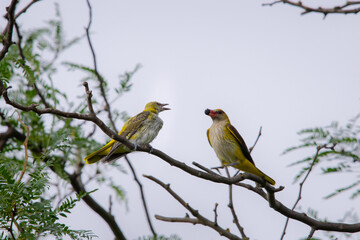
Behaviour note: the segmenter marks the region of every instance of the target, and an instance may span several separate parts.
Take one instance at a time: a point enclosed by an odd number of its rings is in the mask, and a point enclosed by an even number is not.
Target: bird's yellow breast
[[[246,160],[237,141],[235,138],[226,127],[226,125],[219,123],[213,123],[209,130],[209,140],[217,156],[223,164],[227,164],[240,161]]]

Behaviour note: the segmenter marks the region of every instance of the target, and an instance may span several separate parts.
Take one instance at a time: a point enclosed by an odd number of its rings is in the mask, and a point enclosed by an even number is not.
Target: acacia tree
[[[116,122],[127,119],[127,112],[119,112],[112,107],[107,81],[98,70],[96,56],[91,39],[92,9],[88,0],[89,21],[84,35],[67,41],[64,37],[60,13],[43,28],[32,31],[23,31],[17,23],[21,15],[39,1],[34,0],[22,9],[15,11],[18,1],[12,0],[6,10],[7,23],[1,35],[2,45],[0,53],[0,63],[1,79],[0,86],[1,100],[4,106],[1,110],[1,123],[5,130],[0,135],[0,145],[1,153],[0,164],[1,230],[1,237],[9,239],[33,239],[50,234],[58,238],[68,234],[73,239],[92,238],[93,234],[87,230],[73,230],[58,221],[60,217],[66,217],[78,201],[83,201],[106,222],[117,239],[126,239],[124,233],[111,212],[111,204],[108,210],[99,204],[86,187],[89,182],[98,181],[112,189],[121,199],[125,198],[121,187],[105,174],[107,168],[115,168],[122,172],[122,166],[115,162],[108,165],[98,164],[93,172],[85,172],[82,156],[99,147],[100,143],[90,138],[99,130],[133,150],[135,146],[117,133]],[[322,220],[295,210],[301,198],[303,187],[309,175],[314,168],[329,160],[335,160],[336,165],[323,169],[324,173],[354,169],[359,163],[360,146],[358,116],[344,128],[334,124],[328,127],[302,130],[300,134],[305,135],[300,146],[289,148],[286,152],[304,148],[313,148],[315,154],[293,164],[306,164],[295,178],[300,181],[298,198],[292,207],[287,207],[276,199],[276,193],[284,190],[283,186],[276,188],[266,183],[263,179],[248,173],[230,176],[226,168],[227,177],[222,175],[195,162],[193,167],[173,158],[160,150],[139,146],[136,150],[151,154],[194,177],[229,186],[229,206],[236,226],[240,234],[228,231],[217,222],[218,213],[216,203],[214,209],[214,219],[209,219],[203,215],[167,184],[153,176],[144,176],[160,186],[179,202],[190,214],[185,217],[154,216],[160,221],[181,222],[205,225],[228,239],[249,239],[237,216],[232,197],[235,188],[244,188],[268,201],[269,207],[283,215],[287,220],[281,237],[285,237],[288,220],[300,221],[311,228],[306,239],[312,239],[315,231],[327,231],[351,233],[360,232],[360,223],[347,224]],[[85,91],[79,97],[84,100],[77,104],[69,101],[66,93],[60,91],[55,85],[52,79],[58,69],[57,60],[61,54],[82,39],[86,39],[92,55],[93,67],[71,62],[64,63],[68,68],[81,71],[86,74],[86,78],[81,80]],[[138,65],[133,70],[120,75],[115,100],[132,88],[131,77],[138,69]],[[141,184],[129,159],[125,158],[139,187],[149,226],[152,232],[151,239],[167,239],[157,234],[151,222]],[[334,7],[332,11],[325,9],[312,10],[301,3],[293,3],[289,1],[277,1],[270,5],[280,2],[301,7],[307,12],[319,12],[323,14],[344,13],[346,7],[360,4],[347,2],[346,6]],[[360,181],[357,181],[334,191],[331,197],[346,190],[355,189],[352,197],[357,197],[360,192],[357,188]],[[89,88],[88,81],[96,82],[97,88],[93,90]],[[83,132],[84,126],[92,126],[92,132]],[[102,122],[99,116],[105,116],[107,123]],[[242,183],[246,179],[251,180],[254,184]],[[61,187],[65,183],[71,187],[65,189]],[[176,239],[175,235],[168,239]],[[353,8],[353,13],[359,12]]]

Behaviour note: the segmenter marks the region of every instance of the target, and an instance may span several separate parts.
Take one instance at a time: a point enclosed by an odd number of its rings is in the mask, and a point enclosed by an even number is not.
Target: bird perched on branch
[[[170,110],[170,108],[164,107],[169,104],[163,104],[156,102],[149,102],[145,107],[143,111],[135,116],[129,119],[125,122],[123,127],[119,133],[120,136],[127,138],[130,142],[134,144],[136,149],[138,145],[147,145],[151,143],[157,135],[163,125],[163,121],[159,118],[158,114],[165,110]],[[123,156],[132,151],[123,144],[115,140],[112,140],[104,146],[98,150],[92,153],[84,158],[87,164],[91,164],[96,162],[100,160],[104,162],[108,162],[114,160]]]
[[[243,139],[235,128],[236,127],[232,126],[228,117],[224,111],[220,109],[211,110],[207,108],[204,113],[212,118],[213,122],[212,126],[207,130],[207,134],[208,140],[210,144],[214,150],[217,156],[220,160],[222,165],[227,165],[232,166],[240,170],[251,173],[260,177],[264,178],[269,184],[275,185],[275,181],[257,168]]]

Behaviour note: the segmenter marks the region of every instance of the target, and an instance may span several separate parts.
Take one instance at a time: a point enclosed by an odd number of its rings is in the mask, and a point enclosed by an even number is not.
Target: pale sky
[[[278,186],[282,185],[286,188],[276,195],[277,199],[290,208],[296,199],[298,191],[298,184],[292,184],[295,175],[301,167],[286,167],[291,163],[302,158],[303,152],[281,155],[286,148],[299,143],[298,131],[304,128],[327,125],[336,120],[342,124],[359,113],[360,101],[360,45],[359,16],[330,15],[324,20],[321,14],[300,15],[301,10],[281,4],[271,7],[261,6],[267,1],[241,0],[217,1],[213,0],[179,1],[150,0],[91,1],[93,8],[92,39],[97,56],[99,70],[114,87],[118,82],[118,75],[126,70],[132,70],[138,62],[143,66],[133,78],[133,89],[112,105],[114,109],[125,110],[132,116],[143,110],[144,104],[154,100],[169,104],[172,110],[160,113],[165,125],[152,145],[173,157],[190,165],[194,161],[208,167],[219,166],[219,162],[206,138],[206,131],[212,123],[210,118],[203,113],[206,108],[222,108],[250,147],[255,142],[259,128],[263,127],[263,134],[252,154],[254,161],[260,169],[276,180]],[[228,207],[228,187],[195,178],[155,157],[145,153],[134,153],[129,155],[139,177],[143,174],[152,175],[171,185],[174,191],[211,220],[215,203],[219,203],[219,224],[237,234],[237,230]],[[318,216],[334,222],[342,218],[345,211],[353,209],[359,213],[358,200],[348,200],[349,193],[330,200],[323,200],[324,195],[355,180],[356,174],[320,176],[320,169],[316,169],[305,184],[301,208],[304,212],[310,207],[319,211]],[[171,217],[184,217],[187,211],[159,186],[147,179],[141,177],[155,230],[160,234],[177,234],[184,240],[204,239],[208,240],[223,239],[214,230],[197,225],[161,222],[153,218],[155,214]],[[286,219],[268,206],[267,202],[253,193],[244,189],[235,189],[234,202],[240,223],[245,229],[245,233],[252,239],[279,239]],[[126,175],[111,170],[115,180],[127,191],[128,211],[125,204],[115,204],[112,209],[120,226],[128,240],[151,234],[147,225],[137,186],[130,173]],[[60,5],[67,36],[71,38],[83,34],[88,21],[88,12],[86,1],[61,0]],[[108,226],[84,204],[79,204],[65,222],[75,229],[90,229],[101,239],[113,239],[112,233]],[[19,19],[23,28],[38,26],[54,15],[53,0],[38,2],[23,16]],[[63,70],[54,81],[73,98],[83,92],[78,73]],[[92,66],[90,51],[85,40],[79,45],[65,53],[61,60]],[[285,239],[299,239],[308,235],[310,227],[291,220]],[[101,187],[94,195],[107,209],[109,192]],[[99,140],[104,142],[109,139],[103,134],[97,134]],[[315,237],[323,237],[322,232],[316,232]],[[3,15],[5,1],[0,4]],[[95,85],[89,84],[96,94]]]

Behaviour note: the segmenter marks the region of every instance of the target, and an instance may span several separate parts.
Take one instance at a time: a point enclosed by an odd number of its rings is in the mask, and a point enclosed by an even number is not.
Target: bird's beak
[[[205,110],[205,114],[211,117],[212,119],[215,115],[215,112],[213,110],[207,109]]]
[[[170,108],[164,107],[170,104],[159,104],[161,107],[160,111],[170,110]]]

